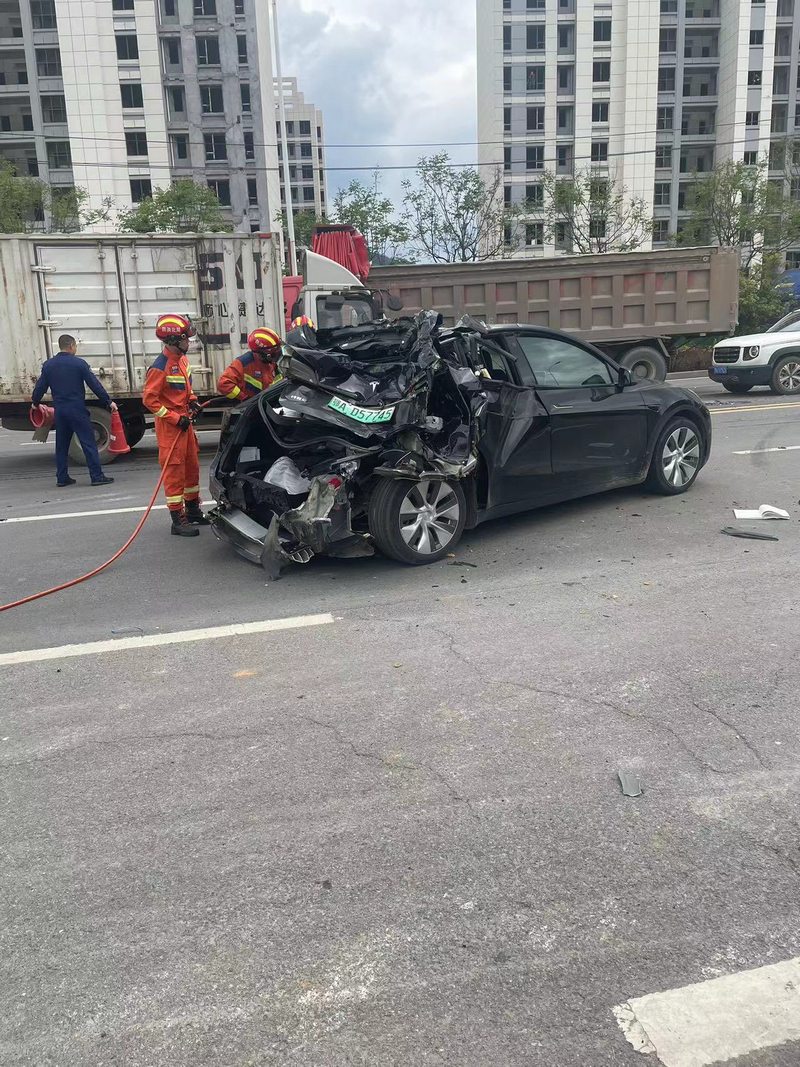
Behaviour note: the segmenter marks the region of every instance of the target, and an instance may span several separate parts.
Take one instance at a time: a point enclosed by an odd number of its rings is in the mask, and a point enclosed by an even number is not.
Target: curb
[[[667,379],[688,378],[707,377],[707,370],[690,370],[692,371],[671,372],[666,375]]]

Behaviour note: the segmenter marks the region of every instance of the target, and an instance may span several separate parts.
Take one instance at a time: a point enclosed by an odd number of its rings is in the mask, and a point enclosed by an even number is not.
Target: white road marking
[[[664,1067],[698,1067],[727,1061],[761,1049],[800,1039],[800,961],[799,957],[782,962],[631,1000],[612,1009],[619,1024],[633,1048],[644,1053],[655,1053]]]
[[[89,655],[123,651],[239,636],[332,624],[334,620],[332,615],[326,614],[299,616],[173,632],[91,642],[0,654],[0,666],[13,665]]]
[[[0,518],[0,526],[15,523],[20,523],[78,518],[90,516],[110,515],[132,513],[140,513],[146,511],[146,506],[137,506],[135,507],[128,507],[87,511],[41,515],[15,517],[4,519]],[[166,510],[167,505],[153,505],[153,510]]]
[[[733,455],[743,455],[762,454],[798,450],[800,449],[800,445],[795,446],[779,446],[762,449],[734,451]]]

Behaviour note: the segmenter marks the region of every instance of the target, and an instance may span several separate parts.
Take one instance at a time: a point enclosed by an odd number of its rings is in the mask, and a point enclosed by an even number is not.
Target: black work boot
[[[171,534],[176,536],[189,537],[199,536],[199,530],[189,524],[187,517],[183,510],[179,511],[170,511],[172,525],[171,530]]]
[[[186,517],[188,522],[194,526],[205,526],[210,525],[210,521],[202,512],[199,501],[186,501]]]

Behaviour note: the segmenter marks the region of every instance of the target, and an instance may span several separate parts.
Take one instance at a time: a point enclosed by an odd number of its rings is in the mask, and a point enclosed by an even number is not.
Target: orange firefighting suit
[[[219,378],[217,390],[220,395],[242,402],[253,397],[273,383],[276,375],[276,365],[274,361],[268,361],[249,350],[232,361]]]
[[[167,505],[170,511],[182,511],[185,503],[200,502],[199,474],[199,451],[198,440],[193,426],[181,431],[178,424],[181,416],[191,417],[190,403],[198,400],[192,389],[192,380],[187,357],[177,349],[167,346],[147,371],[142,403],[155,415],[155,430],[159,448],[159,463],[162,468],[166,465],[164,484]],[[169,457],[170,450],[177,439],[174,450]]]

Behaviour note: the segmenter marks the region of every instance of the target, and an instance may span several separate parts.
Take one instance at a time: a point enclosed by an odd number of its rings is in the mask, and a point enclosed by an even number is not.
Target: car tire
[[[111,413],[105,409],[95,408],[89,408],[89,415],[101,463],[110,463],[117,457],[108,451],[111,439],[110,429],[111,425]],[[84,453],[77,436],[72,436],[69,448],[69,459],[82,467],[87,465]]]
[[[630,371],[634,381],[650,380],[659,381],[665,381],[667,372],[667,364],[662,354],[654,348],[647,346],[638,346],[627,351],[618,359],[618,363]]]
[[[777,360],[773,367],[770,383],[771,390],[778,395],[797,395],[800,391],[800,355],[787,355]]]
[[[467,508],[464,491],[458,481],[440,481],[425,479],[417,482],[405,480],[380,480],[372,494],[369,505],[369,530],[378,548],[387,557],[412,565],[421,565],[436,562],[453,550],[460,540],[464,530]]]
[[[691,487],[701,466],[705,447],[698,424],[689,416],[679,415],[670,420],[657,436],[650,467],[645,484],[649,490],[664,495],[676,495],[684,492]]]
[[[754,387],[750,385],[739,383],[722,382],[723,388],[727,391],[734,394],[746,394]]]

